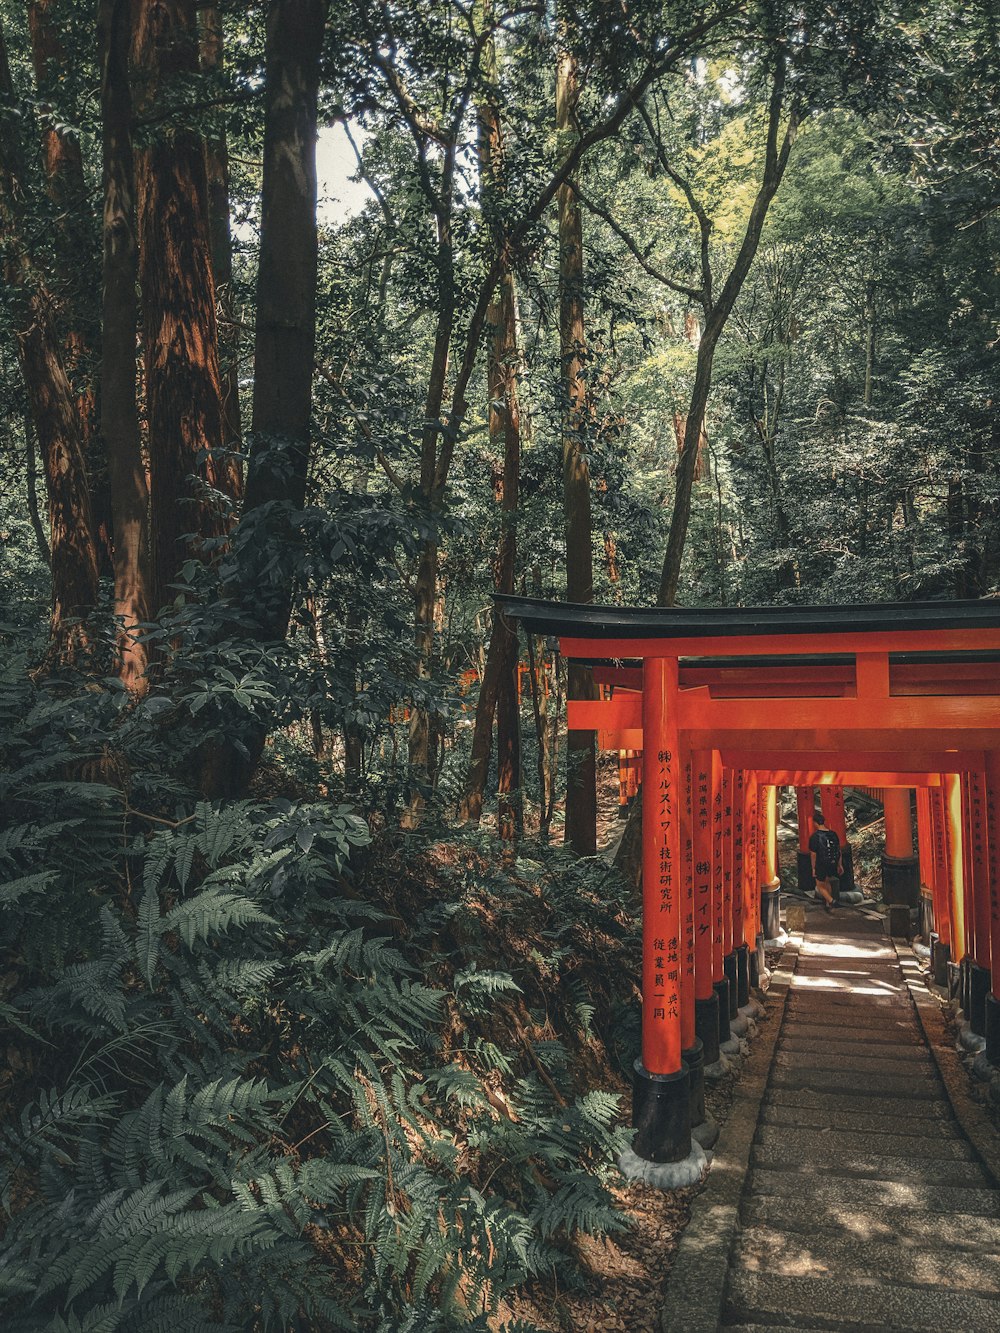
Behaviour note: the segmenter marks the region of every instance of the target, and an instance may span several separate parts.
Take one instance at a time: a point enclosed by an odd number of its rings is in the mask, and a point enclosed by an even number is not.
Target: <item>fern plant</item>
[[[543,865],[536,881],[505,872],[467,874],[460,865],[438,879],[430,902],[407,912],[358,877],[358,857],[371,840],[367,825],[349,804],[285,799],[207,803],[187,793],[158,710],[127,707],[118,691],[57,692],[13,674],[0,677],[0,909],[8,980],[0,1018],[25,1068],[0,1130],[0,1318],[4,1331],[206,1329],[496,1330],[502,1297],[531,1279],[575,1280],[574,1236],[623,1226],[606,1184],[619,1137],[617,1097],[574,1089],[572,1057],[557,1036],[522,1042],[542,977],[566,975],[566,1032],[591,1041],[595,1004],[560,916],[574,894],[577,930],[621,930],[612,905],[589,885],[560,887],[563,864]],[[487,921],[529,909],[538,924],[536,954],[513,972],[498,967]]]

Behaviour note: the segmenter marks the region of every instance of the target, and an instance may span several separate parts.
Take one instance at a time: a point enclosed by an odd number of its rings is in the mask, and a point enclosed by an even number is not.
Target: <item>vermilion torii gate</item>
[[[762,962],[762,941],[779,933],[779,886],[776,849],[776,796],[779,785],[799,788],[804,811],[820,786],[831,824],[843,819],[842,787],[867,785],[887,792],[888,861],[902,863],[909,853],[909,789],[916,789],[920,879],[932,891],[936,929],[932,961],[938,981],[957,971],[967,1016],[985,1038],[988,1057],[1000,1064],[1000,601],[728,609],[635,609],[568,605],[528,598],[500,597],[499,610],[532,632],[558,637],[565,657],[590,661],[611,698],[568,701],[568,727],[598,732],[603,747],[641,751],[643,834],[642,1057],[636,1066],[633,1097],[634,1149],[622,1167],[655,1183],[675,1185],[696,1178],[705,1159],[697,1140],[704,1113],[702,1066],[719,1060],[731,1037],[731,1023],[749,1015],[750,986]]]

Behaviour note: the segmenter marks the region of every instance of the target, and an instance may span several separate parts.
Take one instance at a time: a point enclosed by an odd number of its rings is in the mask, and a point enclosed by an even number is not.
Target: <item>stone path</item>
[[[729,1273],[723,1325],[762,1331],[768,1328],[877,1330],[908,1329],[1000,1330],[1000,1191],[958,1127],[920,1030],[893,950],[879,925],[846,908],[829,917],[810,909],[805,939],[795,970],[755,1137]]]

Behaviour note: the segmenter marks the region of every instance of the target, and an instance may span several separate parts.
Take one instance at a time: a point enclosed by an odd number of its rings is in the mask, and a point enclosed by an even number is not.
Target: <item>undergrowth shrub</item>
[[[213,805],[193,798],[154,709],[132,706],[119,689],[33,684],[18,661],[0,678],[0,1014],[8,1057],[0,1075],[0,1322],[7,1333],[291,1329],[527,1329],[511,1318],[504,1297],[529,1280],[576,1281],[575,1235],[612,1232],[626,1224],[609,1191],[609,1167],[620,1144],[618,1096],[598,1089],[617,1078],[603,1039],[620,1019],[623,1001],[608,977],[623,976],[636,940],[606,868],[568,863],[552,851],[508,868],[479,834],[460,843],[373,835],[358,811],[332,798],[250,799]]]

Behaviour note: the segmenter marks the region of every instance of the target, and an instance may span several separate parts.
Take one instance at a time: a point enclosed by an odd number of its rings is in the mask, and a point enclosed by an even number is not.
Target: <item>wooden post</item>
[[[815,789],[811,787],[797,787],[795,791],[798,828],[797,879],[799,891],[806,893],[813,892],[815,885],[809,849],[809,841],[812,831],[812,821],[815,808]]]
[[[713,784],[713,752],[697,751],[692,755],[693,773],[694,876],[695,997],[700,1000],[709,999],[713,993],[713,947],[714,920],[712,894],[713,884],[714,799]]]
[[[933,896],[934,872],[933,843],[931,827],[930,792],[927,787],[921,787],[916,790],[918,860],[921,900],[921,931],[925,944],[931,944],[930,935],[938,933],[934,919]]]
[[[680,1005],[682,1057],[695,1043],[695,905],[694,882],[694,790],[693,763],[691,753],[681,750],[684,780],[681,819],[683,846],[681,892],[681,980]]]
[[[695,832],[696,909],[695,914],[696,945],[695,1000],[696,1034],[702,1044],[702,1080],[705,1068],[719,1065],[721,1037],[719,998],[715,983],[723,976],[722,934],[723,908],[723,775],[719,752],[715,750],[696,755],[697,789]],[[693,1070],[692,1101],[696,1096],[696,1074]],[[699,1109],[692,1104],[692,1123]],[[702,774],[708,779],[702,792]]]
[[[961,780],[958,774],[946,774],[944,782],[944,810],[949,874],[948,891],[949,907],[951,915],[951,960],[953,964],[960,963],[968,952],[968,941],[964,894],[964,862],[962,802]]]
[[[622,1157],[623,1169],[645,1171],[642,1162],[669,1163],[684,1161],[691,1155],[691,1079],[681,1054],[684,1037],[682,1018],[684,975],[688,965],[686,919],[691,904],[686,891],[684,822],[685,768],[678,744],[677,719],[678,667],[677,658],[644,658],[642,707],[643,737],[643,965],[642,1056],[633,1070],[633,1121],[636,1131],[631,1151]]]
[[[743,830],[740,802],[738,794],[743,777],[742,772],[726,768],[723,777],[722,806],[722,872],[720,909],[721,927],[713,948],[714,989],[718,998],[720,1045],[730,1040],[730,983],[726,968],[726,959],[731,953],[734,943],[734,913],[741,869]]]
[[[992,750],[986,752],[985,789],[984,805],[990,893],[991,975],[991,993],[986,1000],[986,1057],[995,1066],[1000,1065],[1000,751]]]
[[[952,917],[950,897],[951,877],[944,790],[943,786],[929,790],[934,869],[934,900],[936,927],[941,943],[950,951],[952,943]]]
[[[991,987],[991,943],[990,878],[985,809],[985,773],[973,769],[964,775],[963,787],[965,798],[968,876],[966,886],[966,902],[972,918],[972,955],[968,979],[967,1014],[973,1033],[985,1038],[986,1022],[986,997]]]
[[[746,772],[741,769],[734,773],[732,806],[733,816],[732,861],[730,881],[728,887],[729,909],[729,921],[727,925],[725,954],[729,954],[745,937],[743,918],[747,897],[745,883],[748,857],[756,855],[752,824],[748,816],[747,802],[750,780]]]
[[[919,904],[919,866],[913,850],[910,789],[890,786],[881,792],[885,826],[885,850],[881,863],[883,897],[886,904],[913,907]]]
[[[732,856],[732,770],[722,769],[720,752],[714,751],[713,756],[713,902],[712,963],[713,983],[723,977],[723,958],[725,950],[725,877],[727,870],[731,878]]]
[[[843,865],[843,875],[839,877],[839,894],[853,893],[855,889],[852,850],[847,837],[843,787],[837,786],[822,786],[820,790],[821,798],[821,806],[827,825],[837,836],[840,842]]]
[[[682,856],[679,789],[684,776],[679,762],[676,717],[678,673],[677,658],[648,658],[644,660],[642,710],[644,739],[643,760],[643,963],[642,1064],[651,1074],[673,1074],[681,1069],[681,950]]]
[[[780,937],[780,880],[777,869],[777,788],[771,784],[762,784],[758,790],[758,805],[757,824],[759,832],[758,871],[755,894],[760,893],[760,920],[765,939],[774,939]]]
[[[907,860],[913,856],[910,792],[907,788],[886,788],[882,793],[885,822],[885,850],[887,856],[897,860]]]

